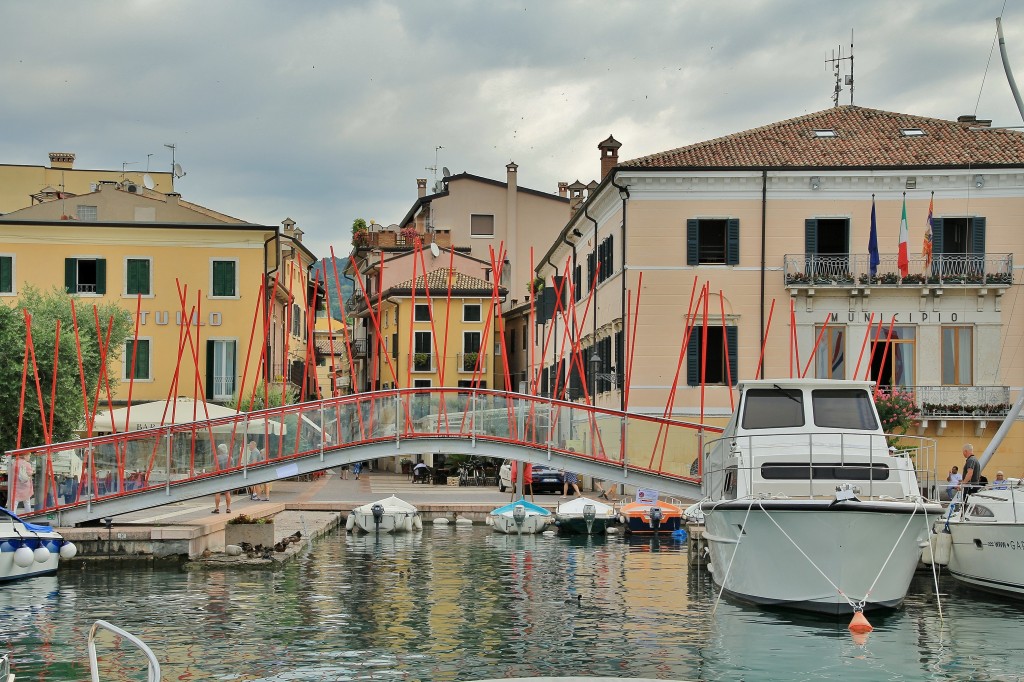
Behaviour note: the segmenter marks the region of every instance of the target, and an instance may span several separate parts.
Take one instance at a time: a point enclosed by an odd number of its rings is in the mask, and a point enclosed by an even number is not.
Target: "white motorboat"
[[[618,523],[618,511],[612,506],[587,497],[579,497],[558,504],[555,511],[555,522],[560,532],[591,535],[604,533],[612,526]]]
[[[965,504],[959,504],[959,513],[954,511],[942,526],[938,537],[947,530],[952,540],[948,558],[948,569],[954,578],[985,590],[1024,597],[1024,563],[1021,558],[1024,547],[1024,482],[1018,479],[1010,479],[1008,487],[1001,489],[985,488],[969,496]]]
[[[56,573],[60,558],[70,559],[78,553],[74,544],[66,540],[50,526],[31,523],[20,518],[8,509],[0,507],[0,582],[9,581]]]
[[[346,529],[350,531],[356,528],[368,533],[414,531],[422,530],[422,520],[416,507],[393,495],[390,497],[354,508],[347,519]]]
[[[741,384],[738,407],[721,437],[705,445],[702,511],[713,579],[724,591],[745,601],[836,614],[878,608],[897,608],[904,599],[928,537],[931,523],[943,511],[940,505],[923,497],[918,470],[925,490],[934,479],[935,441],[911,436],[887,436],[882,430],[872,397],[872,382],[804,379],[750,381]]]
[[[487,518],[487,523],[493,527],[495,531],[508,534],[534,534],[543,532],[548,526],[554,522],[554,517],[549,510],[521,498],[506,505],[494,509]]]

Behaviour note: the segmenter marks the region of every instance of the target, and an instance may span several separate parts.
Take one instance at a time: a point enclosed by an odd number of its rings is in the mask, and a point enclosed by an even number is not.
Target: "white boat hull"
[[[505,515],[490,515],[491,524],[496,531],[507,534],[535,534],[543,532],[553,520],[550,516],[533,515],[529,515],[524,518],[522,524],[518,525],[513,517]]]
[[[0,531],[0,583],[51,574],[57,572],[60,555],[60,548],[63,543],[63,538],[57,532],[21,533],[11,533]],[[46,548],[45,560],[39,562],[44,553],[36,551],[30,564],[26,566],[19,566],[16,560],[16,551],[20,547],[22,537],[27,538],[33,551],[40,546]],[[10,530],[11,524],[0,524],[0,530],[5,526]]]
[[[853,605],[863,601],[865,609],[898,607],[902,603],[920,559],[922,547],[927,544],[931,522],[942,511],[939,506],[899,502],[847,502],[831,505],[828,501],[766,500],[753,503],[736,501],[720,505],[704,502],[705,530],[714,581],[732,595],[750,602],[835,614],[853,612]]]
[[[354,508],[346,522],[347,531],[355,528],[368,533],[379,533],[406,532],[422,530],[422,520],[416,508],[412,505],[394,496]],[[378,521],[373,514],[374,507],[378,507],[382,513]]]
[[[1019,486],[1011,490],[987,490],[968,498],[967,514],[961,517],[954,513],[947,523],[952,540],[948,568],[955,579],[989,591],[1024,597],[1024,493]]]

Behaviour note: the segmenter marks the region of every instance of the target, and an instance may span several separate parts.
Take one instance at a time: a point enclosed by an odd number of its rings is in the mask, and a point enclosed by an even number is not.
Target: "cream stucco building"
[[[579,317],[589,301],[592,316],[581,334],[587,376],[567,377],[574,397],[596,385],[598,406],[623,407],[627,360],[632,359],[628,410],[660,414],[666,410],[675,383],[679,384],[671,411],[677,418],[723,422],[731,410],[729,382],[755,377],[763,345],[763,377],[787,377],[806,368],[808,376],[870,379],[912,391],[923,414],[914,430],[940,440],[940,472],[961,461],[961,443],[987,444],[1024,382],[1024,317],[1017,314],[1021,275],[1015,256],[1024,244],[1019,225],[1024,206],[1024,135],[969,117],[948,121],[851,106],[839,107],[620,163],[613,138],[601,143],[602,178],[541,258],[537,272],[550,283],[567,262],[577,290]],[[988,467],[1024,472],[1024,430],[1017,424]],[[901,273],[896,252],[904,199],[909,229],[907,273]],[[880,260],[872,277],[868,248],[873,200]],[[923,255],[929,203],[934,195],[931,258]],[[687,314],[693,283],[710,291],[706,301]],[[543,364],[551,390],[557,373],[550,352]],[[640,299],[636,333],[624,321]],[[697,325],[687,349],[680,346],[688,323]],[[812,362],[807,362],[818,338],[821,344]],[[702,364],[704,334],[708,351]]]

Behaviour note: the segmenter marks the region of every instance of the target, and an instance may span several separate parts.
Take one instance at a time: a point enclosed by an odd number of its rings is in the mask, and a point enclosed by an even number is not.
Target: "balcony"
[[[990,421],[1003,422],[1011,407],[1009,386],[921,386],[906,386],[901,388],[912,393],[921,412],[919,418],[919,430],[922,434],[932,420],[937,422],[937,433],[941,436],[949,420],[975,422],[975,435],[981,435]]]
[[[430,353],[413,353],[413,362],[412,373],[432,373],[436,371],[434,354]]]
[[[909,275],[900,277],[897,254],[881,254],[875,277],[870,276],[869,254],[787,254],[784,258],[784,271],[785,285],[788,289],[845,288],[853,290],[870,288],[923,287],[934,289],[952,286],[1009,288],[1013,280],[1013,254],[939,254],[933,256],[930,265],[925,259],[918,257],[909,259]]]
[[[459,373],[476,373],[478,360],[479,358],[480,365],[479,369],[481,373],[486,372],[486,357],[480,358],[479,353],[474,352],[457,353],[457,364]]]
[[[351,341],[352,358],[367,358],[367,341],[364,339],[356,339]]]

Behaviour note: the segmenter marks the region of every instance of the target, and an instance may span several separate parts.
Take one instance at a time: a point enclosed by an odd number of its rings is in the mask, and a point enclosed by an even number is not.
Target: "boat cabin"
[[[874,387],[871,382],[809,379],[751,381],[740,384],[740,397],[737,409],[721,437],[706,444],[704,452],[704,494],[713,499],[807,499],[835,497],[839,491],[863,499],[904,499],[921,495],[916,468],[934,469],[935,441],[912,436],[885,435],[872,399]]]

